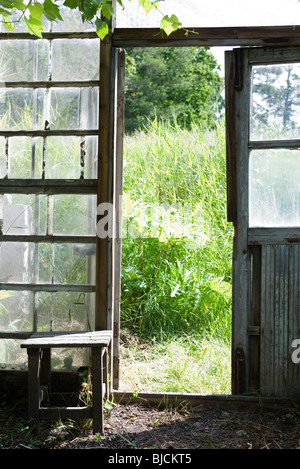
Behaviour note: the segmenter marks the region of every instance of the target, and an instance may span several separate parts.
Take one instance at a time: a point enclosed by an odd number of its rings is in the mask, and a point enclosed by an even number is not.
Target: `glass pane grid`
[[[0,331],[14,333],[38,330],[81,330],[92,329],[94,322],[95,281],[96,201],[95,186],[85,184],[86,190],[81,191],[82,183],[97,180],[99,81],[99,39],[61,39],[53,38],[33,41],[14,39],[0,41],[0,52],[6,67],[0,67],[0,79],[2,83],[0,94],[0,176],[8,190],[0,195],[0,265],[1,274],[0,309]],[[0,350],[0,362],[14,362],[8,345]],[[64,180],[73,182],[70,193],[58,193],[64,186]],[[45,181],[45,187],[41,184],[34,184]]]

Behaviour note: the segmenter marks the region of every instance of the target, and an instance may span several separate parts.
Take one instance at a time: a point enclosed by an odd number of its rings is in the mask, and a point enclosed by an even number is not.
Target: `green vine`
[[[2,17],[2,21],[6,29],[15,29],[17,23],[24,21],[26,28],[30,34],[42,38],[43,24],[43,19],[46,18],[50,21],[63,21],[60,9],[60,5],[56,4],[58,0],[46,0],[42,1],[28,0],[0,0],[0,14]],[[80,10],[82,21],[92,22],[95,26],[97,35],[103,40],[108,33],[108,21],[115,17],[115,12],[111,0],[65,0],[63,6],[73,10]],[[171,16],[166,15],[162,17],[160,28],[168,35],[180,28],[181,24],[176,15],[172,14]],[[137,0],[147,15],[152,9],[157,9],[157,5],[161,0]],[[12,20],[11,16],[14,11],[20,14],[16,20]],[[118,4],[124,8],[122,0],[117,0]]]

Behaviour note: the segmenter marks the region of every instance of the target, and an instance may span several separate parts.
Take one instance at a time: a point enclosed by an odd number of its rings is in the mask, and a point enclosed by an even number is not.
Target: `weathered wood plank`
[[[248,228],[248,241],[249,245],[276,244],[289,244],[300,243],[300,229],[297,227],[288,227],[284,228]]]
[[[236,126],[232,124],[235,122],[235,87],[233,87],[235,75],[235,54],[226,52],[225,69],[225,104],[226,126],[226,172],[227,194],[227,220],[235,224],[237,215],[237,208],[236,165]]]
[[[37,130],[31,130],[0,130],[0,136],[9,137],[18,137],[22,136],[35,137],[44,137],[61,136],[98,136],[98,130],[91,129],[79,130],[41,130],[43,129]]]
[[[121,293],[121,268],[122,246],[122,206],[123,184],[123,155],[125,104],[125,51],[119,51],[118,56],[118,70],[117,93],[117,111],[116,134],[116,167],[115,171],[116,175],[115,182],[115,207],[116,231],[114,243],[114,300],[113,337],[113,387],[118,390],[119,384],[119,364],[120,342],[119,338],[120,328],[120,315]]]
[[[93,404],[93,431],[103,433],[104,429],[103,412],[103,400],[104,396],[103,389],[103,354],[101,354],[99,348],[92,348],[92,382]]]
[[[249,70],[247,66],[243,66],[242,77],[239,72],[239,88],[236,88],[234,121],[230,124],[236,126],[236,171],[237,189],[236,193],[237,207],[237,212],[233,248],[233,264],[232,268],[233,284],[232,325],[232,390],[233,394],[238,394],[246,392],[249,378],[248,341],[247,329],[248,325],[249,291],[249,273],[250,267],[247,238],[248,210],[248,160],[247,156],[248,148],[248,136],[244,129],[248,127],[249,109],[248,91],[249,89]],[[247,50],[243,50],[243,54],[246,64]],[[237,54],[233,50],[232,54]],[[242,93],[242,89],[247,92]]]
[[[0,189],[1,193],[8,193],[41,194],[83,194],[92,195],[97,193],[97,180],[91,179],[89,180],[59,179],[3,179],[0,182]]]
[[[112,173],[110,168],[113,155],[113,147],[112,149],[114,131],[113,124],[113,112],[114,88],[115,82],[113,70],[114,66],[114,53],[111,42],[111,34],[100,43],[100,81],[99,104],[99,128],[98,151],[98,177],[97,200],[97,206],[101,206],[101,204],[110,204],[113,202],[111,192],[110,194]],[[97,236],[96,271],[96,301],[95,324],[96,329],[106,329],[108,326],[108,312],[110,304],[109,292],[112,282],[111,273],[111,243],[108,236],[102,237]],[[100,213],[97,218],[97,224],[101,220]]]
[[[262,331],[261,338],[261,396],[272,396],[276,397],[287,396],[299,397],[300,393],[299,388],[300,371],[298,366],[291,361],[291,347],[292,341],[299,336],[299,274],[300,248],[298,244],[294,245],[262,245],[262,292],[261,327]]]
[[[126,28],[115,28],[112,41],[114,47],[159,47],[176,46],[180,47],[185,46],[252,46],[275,45],[296,45],[300,44],[300,26],[238,27],[226,27],[194,28],[192,27],[182,30],[178,30],[168,36],[158,28],[136,28],[132,29]],[[186,29],[190,32],[186,36]]]
[[[113,43],[113,47],[139,47],[156,45],[164,47],[169,45],[186,46],[194,45],[213,46],[230,46],[293,45],[299,44],[300,36],[300,26],[290,25],[285,26],[263,26],[241,27],[217,27],[195,28],[192,26],[183,30],[179,30],[167,36],[158,28],[115,28],[112,35]],[[99,39],[95,31],[88,31],[86,32],[43,32],[43,39],[62,39],[66,38],[70,39],[83,38]],[[5,32],[0,34],[0,40],[6,39],[15,40],[38,40],[39,38],[28,33],[15,33]],[[191,32],[186,36],[186,29]]]
[[[96,244],[96,236],[80,236],[72,235],[68,236],[58,235],[8,235],[4,234],[0,236],[0,242],[17,242],[40,243],[73,243],[77,245],[82,244]]]
[[[2,282],[4,283],[0,283],[0,291],[2,290],[21,291],[28,290],[37,292],[40,291],[55,292],[59,291],[74,292],[95,292],[95,285],[67,284],[40,284],[18,283],[6,283]]]
[[[90,407],[41,407],[39,411],[39,416],[44,419],[59,419],[57,418],[64,419],[84,419],[93,418],[93,409]]]
[[[93,348],[106,347],[109,345],[112,338],[112,332],[107,330],[95,331],[88,332],[84,331],[72,332],[44,332],[34,333],[21,344],[21,348],[26,348],[30,349],[34,348],[53,347],[89,347]]]
[[[286,139],[288,140],[282,139],[282,140],[273,139],[271,140],[249,141],[249,149],[280,149],[285,148],[296,149],[300,148],[300,139]],[[300,52],[299,54],[299,62],[300,60]]]
[[[88,31],[82,32],[42,32],[43,38],[44,39],[84,39],[89,38],[94,39],[98,39],[100,40],[95,31]],[[0,35],[0,40],[40,40],[40,38],[34,35],[32,35],[26,32],[16,32],[12,33],[8,32],[2,32]]]
[[[100,81],[98,80],[73,81],[72,81],[68,81],[5,81],[5,88],[34,88],[32,89],[41,88],[54,88],[61,87],[65,88],[74,87],[80,88],[93,87],[99,87]]]
[[[260,385],[260,342],[261,308],[261,246],[250,247],[250,274],[249,311],[249,324],[247,329],[249,344],[249,388],[255,392],[259,389]]]

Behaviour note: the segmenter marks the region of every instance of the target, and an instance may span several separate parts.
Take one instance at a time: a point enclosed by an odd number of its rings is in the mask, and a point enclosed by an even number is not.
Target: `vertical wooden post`
[[[117,97],[117,112],[116,135],[116,189],[115,193],[116,209],[115,215],[116,217],[116,235],[114,245],[114,254],[115,258],[114,267],[114,316],[113,339],[113,389],[119,389],[119,345],[120,323],[121,284],[121,266],[122,244],[122,204],[123,182],[123,151],[124,129],[125,95],[125,51],[123,50],[118,52]]]
[[[114,123],[115,89],[115,58],[116,52],[112,45],[112,41],[111,37],[114,25],[112,20],[109,26],[109,34],[101,41],[100,48],[100,85],[99,108],[99,131],[98,154],[98,176],[97,205],[105,203],[113,204],[113,197],[114,183],[113,179],[114,173],[115,134]],[[96,295],[95,326],[95,330],[112,329],[113,299],[113,249],[112,240],[109,236],[101,238],[97,235],[96,246]],[[115,1],[112,1],[113,6],[115,9]]]
[[[226,116],[227,120],[226,124],[228,128],[233,126],[234,128],[231,132],[227,130],[227,139],[233,134],[235,145],[234,155],[236,159],[236,168],[230,168],[230,176],[233,189],[231,201],[235,202],[229,213],[234,223],[233,263],[232,316],[232,394],[240,394],[245,393],[248,387],[249,371],[248,337],[247,332],[249,317],[249,273],[250,259],[248,247],[248,140],[249,102],[248,93],[242,91],[249,87],[249,78],[247,62],[247,50],[242,49],[226,53],[226,74],[228,99],[233,97],[234,108],[229,109]]]
[[[102,387],[103,379],[103,360],[102,349],[97,347],[92,347],[92,382],[93,404],[93,429],[94,433],[98,433],[98,432],[103,434],[104,430],[103,409],[103,385]]]
[[[27,351],[28,355],[28,408],[29,418],[33,419],[37,425],[39,422],[40,395],[40,356],[41,352],[39,348],[33,349],[29,349],[29,347]]]

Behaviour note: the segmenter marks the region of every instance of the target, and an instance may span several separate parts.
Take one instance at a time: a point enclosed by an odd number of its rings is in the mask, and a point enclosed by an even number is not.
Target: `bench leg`
[[[92,384],[93,406],[93,433],[104,433],[103,404],[103,362],[102,349],[97,347],[92,347]]]
[[[51,349],[49,348],[43,348],[41,351],[41,360],[40,379],[40,383],[41,391],[43,388],[43,400],[44,402],[49,404],[49,397],[51,390]]]
[[[27,351],[28,355],[28,411],[29,417],[38,423],[39,421],[40,397],[40,366],[41,350],[37,348],[29,349],[29,347]]]

